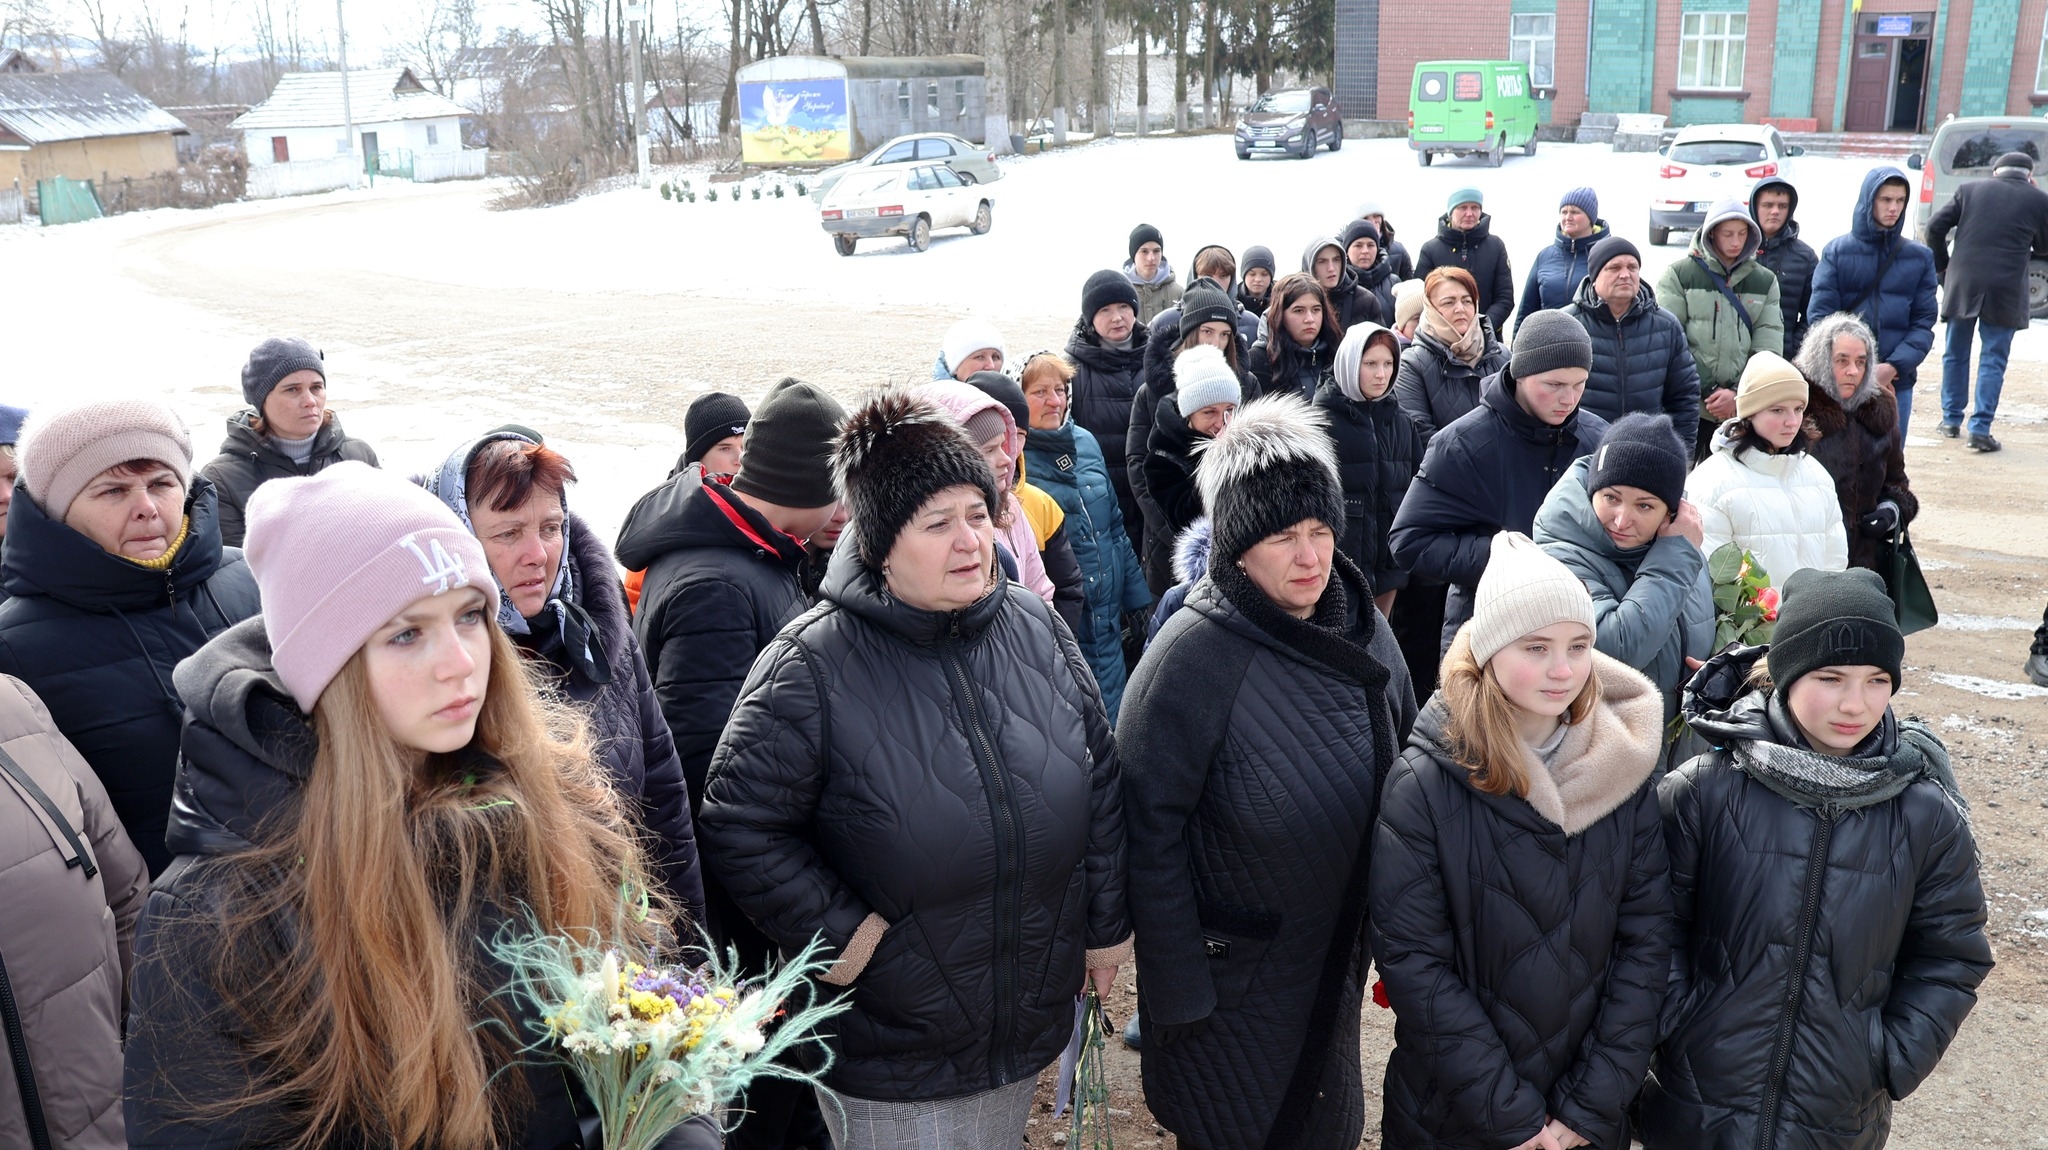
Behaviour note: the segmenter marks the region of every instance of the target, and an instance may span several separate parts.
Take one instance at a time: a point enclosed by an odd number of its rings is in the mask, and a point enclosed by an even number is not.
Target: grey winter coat
[[[1665,697],[1664,717],[1667,722],[1677,713],[1682,684],[1689,676],[1685,658],[1704,660],[1712,653],[1716,619],[1711,583],[1701,551],[1681,535],[1661,536],[1647,546],[1624,551],[1615,545],[1600,522],[1585,484],[1592,460],[1590,456],[1577,460],[1546,498],[1535,519],[1531,537],[1584,582],[1594,602],[1596,649],[1644,673]]]
[[[2033,185],[2027,173],[2003,169],[1989,178],[1967,182],[1957,189],[1953,198],[1928,220],[1924,234],[1942,284],[1941,315],[1946,320],[1978,318],[1988,325],[2017,329],[2029,326],[2028,267],[2036,252],[2048,257],[2048,193]],[[1953,257],[1948,242],[1953,231]]]
[[[1358,1143],[1365,1116],[1357,1044],[1365,960],[1366,858],[1380,786],[1415,715],[1412,693],[1398,648],[1355,567],[1340,555],[1314,621],[1284,616],[1233,566],[1200,580],[1148,649],[1129,686],[1117,735],[1130,837],[1130,903],[1137,937],[1145,1099],[1155,1118],[1189,1144],[1212,1150],[1348,1150]],[[1168,1044],[1155,1034],[1176,1025],[1198,1025],[1196,1032]]]
[[[121,1047],[134,931],[148,891],[148,874],[94,772],[56,727],[40,700],[20,680],[0,676],[0,747],[27,781],[0,767],[0,905],[8,925],[0,934],[0,982],[23,1024],[18,1049],[26,1055],[39,1118],[55,1150],[125,1150]],[[16,1068],[0,1071],[0,1147],[31,1146],[29,1118]]]
[[[273,479],[315,474],[334,464],[350,459],[379,467],[379,459],[369,444],[345,435],[338,419],[331,412],[315,437],[308,462],[302,466],[281,451],[268,437],[251,426],[258,412],[246,408],[227,419],[227,433],[219,455],[198,470],[214,483],[219,495],[219,517],[223,545],[240,547],[244,540],[246,504],[258,486]]]

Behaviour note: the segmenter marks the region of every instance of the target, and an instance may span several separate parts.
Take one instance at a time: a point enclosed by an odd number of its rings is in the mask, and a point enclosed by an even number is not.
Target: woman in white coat
[[[1751,552],[1776,587],[1798,569],[1844,570],[1848,560],[1847,536],[1830,472],[1805,450],[1817,433],[1806,418],[1807,392],[1804,379],[1790,363],[1772,352],[1757,352],[1744,367],[1737,393],[1737,417],[1723,424],[1713,437],[1712,452],[1689,475],[1685,498],[1700,509],[1706,555],[1731,542]]]

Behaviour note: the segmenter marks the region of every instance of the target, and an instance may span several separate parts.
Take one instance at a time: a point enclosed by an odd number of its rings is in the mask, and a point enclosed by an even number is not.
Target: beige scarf
[[[1485,350],[1484,331],[1479,315],[1475,315],[1466,332],[1461,337],[1452,324],[1425,298],[1420,324],[1420,328],[1442,342],[1454,357],[1468,366],[1476,365]]]

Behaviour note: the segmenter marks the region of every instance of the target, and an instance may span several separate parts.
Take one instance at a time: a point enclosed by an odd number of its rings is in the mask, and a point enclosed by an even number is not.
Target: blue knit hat
[[[21,427],[28,414],[28,409],[0,404],[0,445],[10,445],[18,442]]]
[[[1577,187],[1566,192],[1559,201],[1559,208],[1570,206],[1576,207],[1591,219],[1599,219],[1598,198],[1596,191],[1589,187]]]

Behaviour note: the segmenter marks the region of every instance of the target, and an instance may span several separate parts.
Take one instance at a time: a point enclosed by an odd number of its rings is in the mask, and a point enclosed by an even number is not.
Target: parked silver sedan
[[[849,173],[865,168],[897,165],[942,163],[951,167],[967,183],[990,183],[1000,179],[1002,172],[993,150],[946,133],[919,133],[893,138],[861,158],[826,169],[819,177],[811,192],[812,200],[821,202],[837,182]]]

